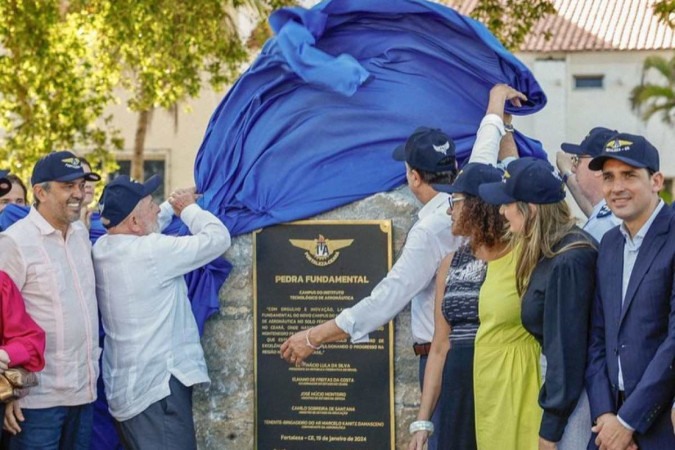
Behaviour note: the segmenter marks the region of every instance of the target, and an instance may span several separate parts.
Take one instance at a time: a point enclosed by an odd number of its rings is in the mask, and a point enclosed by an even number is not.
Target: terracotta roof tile
[[[554,52],[675,49],[675,31],[657,20],[653,13],[652,6],[656,0],[554,0],[554,5],[558,13],[541,19],[535,26],[519,50],[526,52]],[[478,0],[441,0],[440,2],[455,8],[462,14],[469,14],[478,5]],[[551,38],[546,40],[543,31],[551,32]]]

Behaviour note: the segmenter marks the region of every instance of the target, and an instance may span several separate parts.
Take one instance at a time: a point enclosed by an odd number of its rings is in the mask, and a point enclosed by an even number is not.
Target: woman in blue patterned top
[[[503,250],[507,246],[503,238],[504,222],[497,207],[486,204],[477,197],[478,186],[482,183],[501,179],[503,172],[489,165],[469,162],[460,173],[452,186],[433,186],[438,190],[452,193],[448,212],[453,218],[452,231],[454,235],[467,237],[469,242],[444,259],[437,275],[434,335],[424,377],[424,387],[417,421],[429,421],[440,395],[444,397],[444,409],[440,411],[441,427],[438,431],[438,450],[476,450],[473,386],[473,366],[474,342],[479,323],[478,314],[478,295],[486,273],[485,254]],[[415,431],[408,450],[422,450],[430,434],[428,430],[423,429]]]

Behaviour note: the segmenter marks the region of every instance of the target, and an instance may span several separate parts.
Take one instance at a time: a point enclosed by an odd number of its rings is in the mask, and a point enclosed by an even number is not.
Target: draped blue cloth
[[[269,21],[277,35],[267,42],[259,56],[231,89],[212,116],[196,159],[195,176],[198,190],[204,194],[202,204],[221,218],[234,236],[274,224],[305,218],[395,187],[405,182],[404,166],[391,158],[392,150],[419,126],[441,128],[455,140],[459,161],[466,160],[487,105],[489,89],[496,83],[506,83],[527,94],[530,102],[520,109],[506,107],[513,114],[530,114],[544,107],[547,99],[530,71],[498,42],[483,25],[444,6],[420,0],[328,0],[311,9],[287,8],[273,13]],[[516,133],[519,154],[546,157],[539,142]]]
[[[0,231],[4,231],[10,226],[17,221],[27,216],[30,209],[30,206],[24,206],[13,204],[8,204],[0,213]]]

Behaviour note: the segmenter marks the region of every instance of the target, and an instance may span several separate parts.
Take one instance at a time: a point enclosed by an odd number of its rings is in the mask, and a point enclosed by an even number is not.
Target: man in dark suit
[[[659,171],[658,151],[643,137],[619,133],[609,141],[602,153],[591,161],[589,168],[603,171],[603,192],[609,208],[623,223],[606,233],[602,241],[597,262],[596,300],[593,307],[590,345],[586,381],[595,433],[588,447],[612,450],[634,449],[636,445],[641,450],[675,450],[675,437],[670,419],[675,385],[675,301],[674,280],[675,258],[675,212],[659,198],[658,193],[663,186],[663,175]]]

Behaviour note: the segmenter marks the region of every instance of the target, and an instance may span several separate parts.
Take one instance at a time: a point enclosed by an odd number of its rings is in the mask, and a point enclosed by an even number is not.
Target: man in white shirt
[[[558,152],[556,156],[556,163],[564,181],[579,207],[588,219],[582,228],[593,236],[597,242],[601,241],[604,233],[620,224],[620,220],[612,213],[603,197],[602,186],[602,172],[590,170],[588,166],[592,158],[601,154],[607,141],[618,132],[600,126],[592,129],[579,145],[568,143],[561,144],[562,152]]]
[[[98,240],[93,249],[97,291],[103,324],[106,333],[103,360],[103,378],[111,415],[118,421],[120,437],[126,449],[188,450],[196,448],[192,408],[192,385],[209,381],[196,321],[190,307],[183,275],[210,262],[224,253],[230,245],[230,236],[226,227],[213,214],[198,207],[194,190],[177,191],[160,207],[154,203],[151,195],[162,182],[156,175],[142,184],[120,175],[105,188],[101,203],[101,221],[109,232]],[[162,235],[157,232],[169,223],[173,212],[178,215],[193,235],[177,237]]]
[[[451,184],[456,174],[454,142],[438,129],[418,128],[408,139],[406,143],[396,148],[393,154],[394,159],[405,162],[408,186],[417,199],[424,205],[418,213],[419,219],[410,230],[400,256],[388,274],[373,290],[370,295],[351,307],[344,310],[335,318],[309,330],[304,330],[290,337],[281,347],[281,355],[290,363],[299,365],[321,344],[351,337],[354,343],[368,342],[368,334],[390,321],[411,301],[411,319],[415,353],[420,356],[420,380],[422,379],[431,340],[433,336],[435,275],[441,260],[461,245],[461,238],[454,237],[451,232],[451,217],[446,213],[448,206],[448,194],[438,192],[431,186],[438,183]],[[430,449],[435,447],[430,441]]]
[[[93,403],[96,399],[96,384],[99,371],[98,321],[94,275],[88,231],[79,220],[84,196],[85,181],[99,181],[100,175],[85,172],[80,161],[72,152],[60,151],[47,154],[36,163],[31,178],[35,204],[26,217],[16,222],[0,235],[0,266],[14,281],[24,298],[27,312],[46,333],[45,368],[39,375],[39,385],[31,389],[30,395],[7,406],[5,413],[5,427],[15,434],[10,443],[10,449],[74,449],[89,448],[92,429]]]

